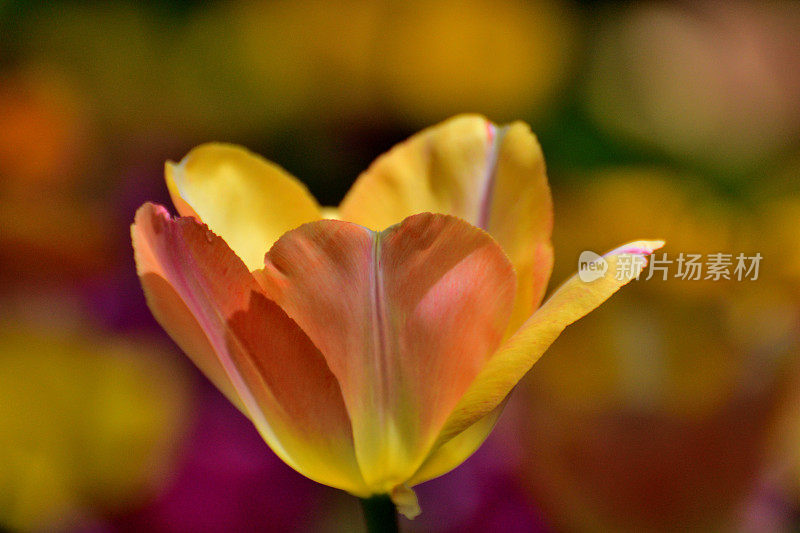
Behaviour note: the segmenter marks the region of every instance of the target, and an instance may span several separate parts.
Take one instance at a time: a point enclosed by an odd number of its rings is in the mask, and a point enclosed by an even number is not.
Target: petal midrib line
[[[491,207],[500,149],[504,138],[508,130],[508,126],[498,127],[487,121],[487,128],[491,145],[487,155],[486,168],[483,181],[484,188],[482,192],[481,197],[476,225],[482,229],[487,230],[491,211]]]
[[[375,232],[373,238],[373,246],[371,279],[372,285],[370,306],[372,319],[373,357],[374,374],[377,378],[373,390],[375,400],[385,399],[389,397],[390,382],[389,375],[389,338],[385,291],[384,286],[381,259],[382,232]],[[385,427],[387,422],[384,409],[377,409],[377,415],[380,419],[379,423]]]

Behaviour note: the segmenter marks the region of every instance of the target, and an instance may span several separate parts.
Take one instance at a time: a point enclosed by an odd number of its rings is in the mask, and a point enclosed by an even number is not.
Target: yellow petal
[[[645,257],[664,245],[663,241],[636,241],[610,252],[594,263],[607,262],[608,267],[603,276],[589,282],[582,281],[578,275],[572,277],[558,289],[493,356],[477,377],[448,420],[437,441],[440,446],[495,409],[506,397],[518,382],[559,335],[564,328],[593,310],[629,281],[636,278],[646,263]]]
[[[517,273],[518,291],[509,328],[515,331],[541,301],[552,267],[552,249],[550,241],[552,226],[552,203],[540,146],[527,125],[519,122],[498,128],[481,115],[462,115],[418,133],[380,157],[358,178],[340,206],[340,217],[379,231],[415,213],[431,212],[455,215],[489,232],[508,255]]]
[[[250,270],[261,268],[266,253],[274,242],[284,233],[304,223],[321,218],[319,206],[304,185],[280,167],[240,147],[226,144],[212,143],[196,147],[178,164],[168,162],[165,169],[167,185],[176,208],[182,216],[193,216],[206,223],[213,232],[220,236],[244,262]]]
[[[484,118],[475,114],[457,117],[418,133],[380,157],[358,178],[340,205],[341,219],[355,222],[378,232],[416,213],[425,212],[453,214],[477,226],[483,206],[482,200],[492,173],[496,158],[493,126]]]
[[[517,330],[540,304],[549,280],[553,264],[553,251],[551,240],[553,221],[552,199],[545,171],[544,159],[538,142],[526,124],[516,122],[506,128],[499,150],[486,229],[501,246],[515,267],[518,283],[514,310],[509,326],[511,334]]]

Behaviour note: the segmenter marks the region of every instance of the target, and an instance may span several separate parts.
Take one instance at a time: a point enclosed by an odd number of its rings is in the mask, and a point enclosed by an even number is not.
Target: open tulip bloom
[[[151,309],[158,321],[208,378],[251,420],[265,441],[283,461],[307,477],[365,499],[386,494],[408,518],[420,513],[412,487],[454,469],[476,450],[491,431],[512,389],[566,326],[590,312],[641,271],[645,257],[664,243],[638,240],[605,255],[606,274],[589,283],[573,276],[540,305],[552,268],[552,206],[541,149],[528,127],[520,122],[498,128],[481,116],[458,116],[419,133],[379,158],[360,176],[337,209],[322,209],[301,183],[277,166],[237,146],[210,143],[194,149],[178,164],[166,163],[166,182],[180,217],[174,218],[161,206],[146,203],[138,210],[132,230],[137,269]],[[623,258],[635,268],[614,268]]]

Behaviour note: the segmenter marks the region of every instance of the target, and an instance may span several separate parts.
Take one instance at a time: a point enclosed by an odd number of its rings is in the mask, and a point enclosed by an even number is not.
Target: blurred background
[[[757,281],[640,280],[566,331],[520,386],[492,437],[456,471],[419,487],[423,515],[401,524],[405,531],[792,531],[800,527],[800,3],[787,1],[581,2],[558,0],[480,0],[196,2],[0,2],[0,529],[12,531],[161,532],[268,531],[358,531],[363,527],[355,499],[302,478],[278,460],[243,417],[189,364],[150,316],[135,274],[128,231],[135,210],[144,200],[170,204],[162,176],[165,159],[179,160],[193,145],[212,140],[240,143],[276,162],[303,180],[323,204],[336,205],[360,171],[395,142],[458,112],[479,111],[498,123],[521,119],[531,124],[543,145],[556,206],[554,287],[575,271],[581,250],[603,251],[637,237],[664,237],[668,255],[725,253],[763,256]]]

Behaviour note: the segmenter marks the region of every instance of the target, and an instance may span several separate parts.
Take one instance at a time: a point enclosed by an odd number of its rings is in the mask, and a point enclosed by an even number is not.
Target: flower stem
[[[388,495],[377,495],[364,499],[360,499],[361,504],[365,519],[368,533],[399,533],[398,519],[395,506]]]

